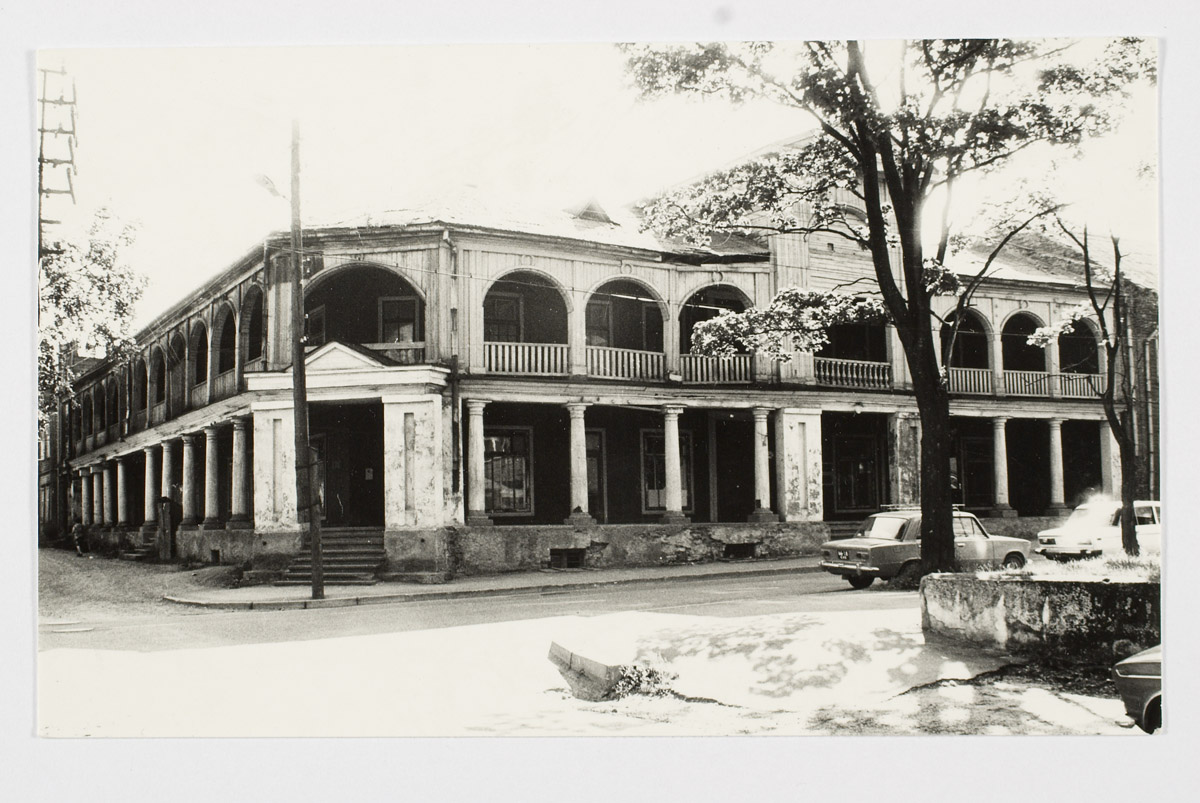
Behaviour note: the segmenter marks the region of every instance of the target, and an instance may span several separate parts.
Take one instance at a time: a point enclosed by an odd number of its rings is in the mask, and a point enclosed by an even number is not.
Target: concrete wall
[[[585,566],[590,568],[706,562],[723,558],[726,544],[755,544],[755,557],[764,558],[814,555],[829,535],[824,522],[769,524],[611,525],[588,527],[557,526],[486,528],[463,528],[453,531],[448,545],[451,568],[455,574],[467,575],[534,570],[549,566],[550,549],[585,549]],[[389,560],[395,559],[389,549]]]
[[[1160,588],[1158,583],[1122,583],[1038,580],[1015,577],[980,579],[972,575],[941,574],[924,577],[920,588],[923,631],[1011,652],[1050,651],[1079,660],[1094,656],[1096,660],[1110,660],[1114,642],[1129,640],[1142,649],[1160,642]]]
[[[251,563],[257,568],[279,568],[299,554],[302,548],[301,531],[283,532],[279,531],[257,532],[249,530],[224,529],[205,531],[202,527],[195,529],[180,529],[175,536],[176,557],[179,561],[208,563],[212,562],[228,565]],[[213,561],[213,550],[217,552],[217,560]]]

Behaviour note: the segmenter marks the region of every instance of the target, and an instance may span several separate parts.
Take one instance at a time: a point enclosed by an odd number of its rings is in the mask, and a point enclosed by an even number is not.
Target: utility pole
[[[39,257],[48,251],[45,226],[59,224],[58,220],[46,218],[46,203],[50,196],[69,195],[74,204],[73,177],[76,169],[74,148],[76,143],[75,116],[76,99],[75,86],[71,82],[71,96],[67,98],[60,83],[56,97],[50,97],[50,76],[58,76],[57,82],[65,82],[67,73],[61,68],[39,68],[41,83],[39,90],[39,150],[38,177],[39,199]]]
[[[324,599],[324,586],[320,523],[321,517],[320,503],[316,495],[314,476],[317,466],[316,454],[310,446],[305,366],[305,322],[302,287],[303,262],[301,250],[302,242],[300,215],[300,200],[299,121],[292,121],[291,178],[291,245],[292,259],[293,399],[295,430],[295,464],[298,514],[302,522],[307,518],[311,549],[312,599]]]

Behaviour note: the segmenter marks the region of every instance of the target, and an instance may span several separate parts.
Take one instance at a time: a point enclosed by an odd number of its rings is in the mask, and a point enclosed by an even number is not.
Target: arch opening
[[[941,330],[941,339],[943,360],[947,367],[985,369],[990,367],[988,351],[989,339],[984,323],[976,313],[967,310],[958,325],[957,335],[954,337],[954,313],[950,315]],[[953,353],[947,355],[953,335]]]
[[[585,310],[585,336],[587,345],[656,352],[663,352],[664,320],[662,307],[642,285],[629,280],[615,280],[604,283],[592,293]]]
[[[1038,321],[1028,314],[1016,314],[1007,321],[1002,332],[1002,357],[1004,370],[1042,372],[1046,371],[1046,358],[1044,350],[1038,346],[1028,344],[1027,339],[1039,326]]]
[[[541,275],[530,271],[515,271],[494,282],[483,299],[484,342],[504,342],[566,344],[568,340],[568,323],[567,306],[561,291],[552,281]]]
[[[693,332],[697,324],[717,317],[727,311],[735,313],[744,312],[748,305],[743,293],[732,287],[721,285],[712,285],[693,293],[681,307],[679,324],[680,328],[679,342],[681,353],[691,354]]]

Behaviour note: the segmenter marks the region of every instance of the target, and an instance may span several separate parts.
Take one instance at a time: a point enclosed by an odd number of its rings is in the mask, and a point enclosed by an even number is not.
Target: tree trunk
[[[901,333],[902,340],[909,339],[905,346],[906,357],[912,374],[914,391],[922,426],[920,466],[921,480],[922,540],[921,553],[923,573],[954,570],[956,566],[953,529],[953,498],[950,477],[949,389],[942,380],[936,357],[934,339],[929,327],[925,324]]]
[[[1136,522],[1134,504],[1138,490],[1138,459],[1134,442],[1128,431],[1129,416],[1122,416],[1122,426],[1120,431],[1114,431],[1118,442],[1121,470],[1121,537],[1123,550],[1127,555],[1136,556],[1140,553],[1136,533]]]

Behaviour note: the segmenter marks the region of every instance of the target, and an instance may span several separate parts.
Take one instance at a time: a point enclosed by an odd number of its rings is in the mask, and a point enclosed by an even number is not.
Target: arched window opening
[[[264,340],[263,321],[263,300],[261,294],[257,290],[248,296],[245,303],[249,305],[249,317],[246,323],[246,361],[259,360],[263,355]]]
[[[1027,339],[1039,327],[1037,322],[1031,315],[1019,314],[1009,319],[1002,332],[1002,354],[1004,370],[1045,372],[1046,368],[1045,355],[1043,348],[1028,343]]]
[[[484,340],[488,342],[556,343],[566,344],[568,330],[566,304],[560,291],[546,278],[533,272],[517,271],[496,282],[490,287],[484,300]]]
[[[139,411],[145,410],[147,406],[148,392],[148,378],[146,365],[145,361],[139,358],[135,362],[133,367],[132,402],[132,409]]]
[[[191,347],[192,371],[192,385],[198,385],[207,381],[208,367],[208,354],[207,331],[203,323],[198,323],[193,331]]]
[[[663,350],[664,321],[661,308],[648,290],[633,281],[615,280],[604,284],[591,295],[585,310],[586,342],[588,346],[607,347],[658,352]]]
[[[696,292],[683,304],[680,313],[680,353],[691,354],[693,332],[697,324],[712,319],[728,311],[736,313],[744,312],[746,305],[743,294],[731,287],[721,286],[711,286]]]
[[[94,430],[94,421],[93,417],[94,413],[94,409],[90,391],[88,391],[83,396],[81,407],[82,435],[87,436],[93,434]]]
[[[107,416],[105,426],[111,426],[117,423],[120,417],[119,399],[118,386],[117,382],[110,380],[107,384],[106,392],[107,396],[106,410]]]
[[[1058,340],[1060,372],[1064,373],[1085,374],[1096,374],[1100,372],[1099,366],[1098,341],[1088,326],[1083,323],[1076,323],[1073,330],[1059,336]]]
[[[983,369],[989,368],[988,345],[989,339],[984,325],[977,315],[969,312],[963,316],[955,335],[953,313],[941,329],[941,337],[943,360],[949,367]],[[953,336],[953,353],[947,357],[946,353],[951,346]]]
[[[424,341],[424,304],[412,285],[394,272],[374,266],[358,266],[342,270],[315,284],[305,297],[305,309],[310,347],[334,340],[348,343],[365,344],[419,343]]]
[[[219,325],[217,341],[217,374],[223,374],[234,369],[236,365],[236,336],[234,319],[231,313],[227,313],[223,317]]]
[[[106,398],[103,386],[98,386],[93,389],[93,393],[95,397],[95,431],[99,432],[103,431],[107,424],[107,419]]]
[[[166,365],[164,356],[161,350],[156,349],[153,353],[151,359],[152,364],[151,385],[153,389],[152,398],[155,405],[162,403],[166,400],[167,390]]]

